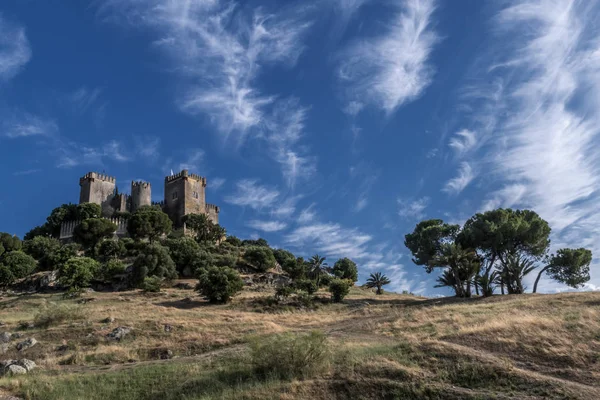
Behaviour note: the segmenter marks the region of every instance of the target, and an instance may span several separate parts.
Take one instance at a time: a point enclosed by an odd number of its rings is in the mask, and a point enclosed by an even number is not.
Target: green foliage
[[[548,275],[554,280],[574,288],[580,287],[590,280],[590,271],[589,266],[592,260],[592,252],[586,248],[571,249],[566,248],[558,250],[556,254],[550,257],[549,264],[540,271],[534,285],[533,293],[536,293],[538,283],[543,273],[547,271]]]
[[[295,292],[295,291],[294,287],[288,286],[284,286],[277,288],[275,294],[275,298],[277,301],[281,301],[283,299],[287,298]]]
[[[34,258],[27,254],[23,252],[19,251],[10,251],[3,254],[1,261],[10,271],[15,279],[19,279],[27,277],[35,271],[37,264]]]
[[[327,265],[325,261],[327,259],[324,257],[322,257],[317,254],[313,255],[308,262],[309,266],[309,276],[314,280],[319,288],[321,284],[321,280],[324,274],[324,270]]]
[[[226,267],[222,268],[216,267],[209,267],[200,275],[197,290],[211,302],[216,303],[227,303],[234,295],[242,290],[244,284],[238,272],[231,268]]]
[[[145,278],[153,276],[170,280],[177,278],[177,271],[174,263],[170,256],[167,248],[157,244],[148,244],[143,251],[140,252],[133,263],[132,278],[132,282],[134,286],[138,287],[143,283]]]
[[[276,261],[280,264],[278,265],[282,266],[289,262],[296,262],[296,257],[290,252],[286,250],[282,249],[276,249],[272,251]]]
[[[35,227],[26,233],[24,237],[24,240],[30,240],[36,237],[41,236],[50,236],[51,234],[46,223],[45,225]]]
[[[151,276],[153,277],[146,277],[143,282],[141,286],[141,289],[145,292],[153,292],[155,293],[160,292],[161,287],[162,279],[155,276]]]
[[[112,239],[108,240],[105,240],[99,243],[96,248],[96,253],[97,259],[104,262],[113,259],[118,259],[124,257],[127,252],[124,242],[120,240],[116,239]]]
[[[405,235],[405,245],[410,250],[413,255],[413,262],[418,265],[422,265],[426,267],[427,272],[431,272],[435,266],[431,265],[436,256],[440,255],[443,245],[447,243],[453,243],[460,228],[458,225],[453,225],[447,224],[438,219],[432,219],[423,221],[417,224],[412,234]]]
[[[288,259],[282,264],[280,264],[283,270],[289,275],[292,280],[304,279],[308,274],[309,269],[309,265],[302,257],[297,259]]]
[[[256,372],[264,377],[285,379],[298,378],[309,378],[326,371],[331,363],[331,351],[326,337],[323,333],[314,331],[308,334],[294,334],[288,333],[276,335],[269,338],[262,338],[253,340],[250,345],[252,363]]]
[[[235,236],[229,235],[228,237],[227,235],[226,242],[227,242],[233,245],[233,246],[240,247],[243,245],[241,240]]]
[[[505,261],[501,264],[502,268],[499,272],[499,276],[505,284],[509,294],[520,294],[524,293],[523,278],[528,274],[533,271],[536,267],[533,259],[532,259],[520,254],[510,254],[505,257]]]
[[[459,245],[454,243],[443,243],[439,251],[430,262],[430,267],[439,267],[448,268],[447,273],[452,275],[451,281],[457,297],[471,297],[471,287],[476,276],[480,268],[479,260],[474,250],[464,249]],[[446,286],[445,282],[448,276],[442,276],[441,285]]]
[[[0,232],[0,244],[4,249],[5,252],[17,251],[21,250],[22,244],[20,239],[15,235],[7,234],[9,233]]]
[[[333,267],[333,274],[337,277],[341,279],[348,279],[354,282],[358,281],[358,269],[356,264],[351,259],[347,258],[344,258],[337,260]]]
[[[84,220],[92,218],[102,218],[102,209],[99,204],[91,203],[82,203],[77,205],[75,214],[77,220]]]
[[[52,303],[39,310],[34,316],[34,326],[45,329],[49,327],[58,325],[64,322],[85,319],[85,313],[82,307],[63,303],[61,304]]]
[[[172,229],[172,222],[166,214],[156,207],[150,206],[142,206],[132,214],[128,221],[128,227],[127,227],[130,237],[136,240],[144,239],[148,239],[152,242],[154,241],[164,234],[169,234]]]
[[[383,294],[383,290],[382,287],[391,283],[391,281],[385,275],[380,272],[371,273],[369,277],[366,282],[365,286],[368,288],[376,288],[376,294],[379,295]]]
[[[197,258],[201,257],[201,248],[197,242],[193,239],[188,237],[184,237],[176,239],[169,239],[165,241],[165,245],[169,248],[170,254],[176,266],[178,273],[182,276],[188,277],[193,275],[194,270],[199,266],[195,263]]]
[[[246,250],[243,257],[246,262],[260,272],[264,272],[274,267],[276,261],[273,252],[270,248],[266,247],[262,247],[254,246],[256,247],[251,247]]]
[[[183,219],[183,221],[189,229],[193,230],[196,241],[200,243],[205,242],[216,242],[222,239],[226,234],[225,229],[218,224],[214,224],[207,214],[188,214]]]
[[[23,250],[25,253],[30,255],[37,260],[40,261],[47,257],[48,254],[54,252],[60,248],[60,242],[56,239],[50,237],[44,236],[37,236],[31,239],[23,241]]]
[[[4,254],[5,250],[4,246],[0,243],[0,257]]]
[[[81,244],[85,249],[92,249],[102,240],[113,236],[117,229],[116,225],[108,220],[101,218],[90,218],[85,220],[84,220],[74,229],[73,236],[73,240],[77,243]]]
[[[260,239],[253,240],[249,239],[245,240],[242,241],[242,245],[246,247],[269,247],[269,246],[268,242],[264,239],[262,238],[258,238]]]
[[[113,258],[108,260],[101,265],[97,273],[97,278],[105,282],[109,282],[113,281],[116,277],[120,275],[124,275],[126,271],[126,265],[122,261]]]
[[[70,204],[64,204],[52,210],[51,214],[47,218],[45,225],[41,228],[54,237],[58,238],[60,234],[60,228],[62,223],[68,221],[73,221],[77,219],[77,206],[69,203]]]
[[[335,302],[341,302],[348,294],[351,286],[354,283],[350,280],[346,279],[342,279],[336,278],[337,279],[332,279],[329,285],[329,291],[332,296],[332,300]]]
[[[59,271],[59,280],[60,284],[66,287],[82,288],[90,286],[91,282],[97,274],[100,267],[100,264],[94,259],[87,257],[75,257],[77,258],[72,258],[62,265]]]
[[[298,290],[304,291],[311,295],[317,292],[318,288],[316,282],[308,279],[298,279],[293,282],[293,287],[297,289]]]
[[[7,266],[0,264],[0,286],[7,286],[13,284],[15,280],[16,280],[14,275],[10,269]]]
[[[78,254],[81,248],[79,244],[75,243],[70,243],[60,247],[49,253],[40,261],[40,267],[44,270],[60,270],[61,266],[65,263],[70,259],[78,256]]]

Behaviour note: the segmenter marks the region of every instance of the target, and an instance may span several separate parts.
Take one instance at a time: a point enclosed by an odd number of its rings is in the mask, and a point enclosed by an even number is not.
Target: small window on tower
[[[193,197],[196,199],[200,198],[199,197],[199,193],[194,191],[193,193]]]
[[[173,199],[177,199],[178,197],[177,196],[177,192],[174,192],[172,196]]]

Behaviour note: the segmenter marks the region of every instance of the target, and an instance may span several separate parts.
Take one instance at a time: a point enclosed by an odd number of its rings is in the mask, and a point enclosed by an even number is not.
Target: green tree
[[[140,251],[133,264],[132,275],[132,282],[134,286],[139,287],[147,276],[155,276],[159,278],[164,278],[168,280],[177,279],[177,271],[174,263],[169,254],[169,250],[167,248],[157,244],[148,244],[143,251]]]
[[[262,238],[260,238],[255,240],[251,239],[243,240],[243,243],[242,241],[243,246],[254,247],[269,247],[268,241]]]
[[[84,220],[74,229],[73,236],[73,240],[77,243],[81,244],[85,249],[94,249],[97,244],[104,239],[111,238],[117,230],[117,226],[108,220],[100,218],[91,218]]]
[[[171,257],[175,263],[178,273],[182,276],[192,276],[197,265],[195,260],[200,257],[201,247],[193,238],[186,237],[175,239],[169,239],[164,243],[169,249]]]
[[[20,251],[10,251],[5,253],[2,258],[2,264],[6,266],[11,272],[15,279],[19,279],[24,278],[28,276],[34,272],[37,264],[34,258]]]
[[[549,264],[542,268],[539,273],[534,284],[533,293],[536,293],[538,283],[543,273],[547,272],[550,277],[554,280],[574,288],[577,288],[590,280],[589,267],[592,260],[592,252],[586,248],[571,249],[566,248],[558,250],[556,254],[551,256]]]
[[[45,270],[60,270],[63,264],[67,262],[70,259],[78,256],[79,252],[81,249],[80,245],[76,243],[69,243],[58,248],[48,253],[40,262],[40,266]]]
[[[231,268],[226,267],[222,268],[216,267],[210,267],[202,273],[199,278],[199,282],[196,289],[211,302],[216,303],[226,303],[236,294],[242,290],[244,284],[238,272]]]
[[[460,229],[458,225],[445,224],[441,219],[424,220],[417,224],[412,234],[405,235],[405,245],[411,252],[413,256],[413,262],[417,265],[423,265],[429,274],[436,265],[435,260],[440,257],[444,244],[453,243]]]
[[[385,275],[380,272],[371,273],[365,284],[367,288],[376,288],[376,294],[379,295],[383,294],[383,290],[382,287],[391,283],[391,282]]]
[[[463,249],[460,245],[453,243],[444,243],[441,247],[439,253],[430,261],[429,265],[433,268],[437,267],[448,268],[450,272],[454,275],[454,279],[455,285],[453,286],[456,292],[456,297],[470,297],[472,284],[479,269],[479,262],[475,251],[468,249]]]
[[[96,250],[97,260],[105,262],[111,259],[118,259],[125,256],[127,251],[124,244],[121,240],[115,239],[109,239],[101,242],[97,245]]]
[[[88,257],[76,257],[70,259],[62,265],[59,271],[59,281],[61,285],[71,288],[82,288],[89,287],[92,281],[96,275],[100,265],[96,260]]]
[[[50,236],[52,232],[50,232],[47,224],[43,224],[45,225],[35,227],[26,233],[24,237],[24,240],[30,240],[38,236]]]
[[[218,224],[214,224],[207,214],[187,214],[183,220],[187,227],[193,231],[196,241],[200,243],[205,242],[216,242],[221,240],[226,234],[225,229]]]
[[[238,238],[235,236],[229,235],[228,237],[227,235],[226,242],[227,242],[233,245],[233,246],[240,247],[242,246],[242,241]]]
[[[97,278],[104,282],[112,282],[117,276],[126,274],[126,267],[124,263],[118,259],[112,258],[113,259],[108,259],[105,263],[101,264],[99,269],[97,272]]]
[[[61,246],[59,241],[55,238],[44,236],[35,236],[34,238],[27,240],[23,241],[23,251],[39,261],[43,259],[50,253],[57,250]]]
[[[5,252],[18,251],[22,249],[22,243],[20,239],[16,235],[12,235],[8,233],[0,232],[0,244],[4,249]]]
[[[357,266],[355,262],[348,258],[343,258],[336,261],[333,267],[333,274],[337,277],[343,279],[348,279],[354,282],[358,281],[358,270]]]
[[[282,249],[275,249],[274,251],[273,249],[273,254],[276,260],[279,264],[279,265],[283,267],[283,265],[287,262],[291,260],[296,261],[296,257],[290,252],[286,250]]]
[[[352,281],[348,279],[343,279],[335,278],[337,279],[332,279],[329,285],[329,292],[331,293],[333,302],[339,303],[348,295],[350,287],[352,286]]]
[[[0,243],[0,257],[4,254],[5,250],[4,246]]]
[[[315,280],[317,287],[320,287],[321,279],[324,273],[324,269],[327,265],[326,261],[325,263],[326,258],[322,257],[315,253],[308,261],[310,266],[309,274],[312,279]]]
[[[102,218],[102,209],[99,204],[91,203],[82,203],[77,205],[75,214],[77,220],[84,220],[92,218]]]
[[[52,237],[58,238],[60,234],[60,230],[62,222],[71,221],[75,221],[77,218],[77,206],[69,203],[70,204],[64,204],[52,210],[51,214],[47,218],[44,228]]]
[[[283,270],[287,273],[292,280],[303,279],[307,277],[309,268],[309,264],[301,257],[295,259],[287,259],[281,266]]]
[[[145,239],[149,239],[152,243],[161,236],[169,234],[172,229],[172,222],[166,214],[156,207],[150,206],[142,206],[129,218],[127,227],[130,237],[136,240]]]
[[[7,266],[0,264],[0,286],[8,286],[14,283],[15,279],[14,275],[10,269]]]
[[[243,257],[246,262],[258,271],[263,272],[267,271],[275,266],[276,260],[271,249],[267,247],[249,247],[245,252]]]
[[[499,275],[505,283],[507,288],[508,294],[520,294],[524,293],[523,279],[536,268],[535,261],[529,257],[516,253],[518,254],[510,254],[506,255],[505,260],[502,264],[502,268],[499,273]]]

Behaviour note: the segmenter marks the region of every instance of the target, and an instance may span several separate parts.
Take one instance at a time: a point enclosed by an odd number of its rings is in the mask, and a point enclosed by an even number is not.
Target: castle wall
[[[93,203],[101,205],[103,211],[103,215],[107,216],[111,216],[114,211],[114,208],[112,203],[115,190],[115,178],[103,174],[99,174],[94,172],[90,172],[80,179],[80,199],[79,203]]]
[[[206,203],[206,213],[208,214],[209,218],[213,223],[218,224],[219,222],[219,215],[220,209],[218,206]]]
[[[144,182],[132,182],[131,187],[131,212],[135,212],[139,208],[143,206],[149,206],[152,204],[151,197],[151,187],[150,183]]]
[[[69,241],[72,239],[75,228],[82,222],[78,220],[76,221],[68,221],[61,224],[60,234],[59,239],[65,241]],[[114,233],[117,237],[124,237],[128,235],[127,228],[127,220],[123,218],[104,218],[115,224],[118,227]]]
[[[165,178],[165,203],[166,211],[174,222],[176,226],[181,226],[183,216],[192,213],[201,214],[206,213],[205,192],[206,182],[205,178],[195,174],[189,174],[188,170],[184,170],[179,173]]]

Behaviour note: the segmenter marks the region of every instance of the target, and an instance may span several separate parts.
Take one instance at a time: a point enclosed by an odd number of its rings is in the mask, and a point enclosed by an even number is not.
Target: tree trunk
[[[477,282],[477,280],[475,280],[474,284],[476,295],[478,296],[480,295],[479,290],[479,286]]]
[[[501,281],[500,286],[501,290],[501,294],[504,295],[505,293],[504,287],[504,283],[505,282]]]
[[[469,298],[471,297],[471,282],[470,280],[468,281],[467,282],[466,297]]]
[[[543,267],[542,269],[539,273],[536,279],[534,284],[533,291],[532,293],[536,293],[537,289],[537,286],[540,279],[542,275],[550,266],[550,265]]]
[[[376,295],[381,295],[382,293],[382,291],[381,286],[377,286]]]

